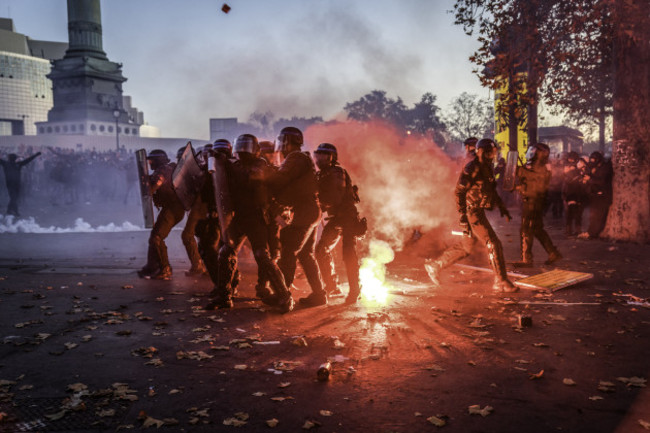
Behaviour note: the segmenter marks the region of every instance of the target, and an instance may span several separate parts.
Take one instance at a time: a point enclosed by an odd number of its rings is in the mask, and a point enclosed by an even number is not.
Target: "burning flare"
[[[389,288],[386,284],[385,278],[386,274],[386,264],[394,260],[394,252],[388,243],[374,239],[370,241],[369,248],[370,256],[362,259],[362,263],[360,269],[360,281],[362,289],[361,292],[364,300],[381,304],[387,303]]]

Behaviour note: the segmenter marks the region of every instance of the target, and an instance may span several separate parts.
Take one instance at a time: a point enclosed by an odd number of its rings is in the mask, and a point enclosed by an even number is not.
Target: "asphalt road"
[[[174,432],[255,431],[386,432],[640,432],[650,429],[650,396],[646,381],[650,373],[649,246],[564,239],[557,228],[550,231],[565,257],[556,267],[595,274],[592,280],[552,293],[528,290],[506,297],[491,293],[491,273],[457,266],[443,272],[442,287],[432,288],[416,254],[402,252],[388,268],[389,295],[385,304],[364,301],[355,306],[343,306],[343,298],[333,298],[328,306],[299,310],[283,315],[268,310],[254,298],[255,264],[242,256],[243,281],[233,311],[203,311],[210,281],[185,277],[181,271],[189,267],[177,230],[170,235],[170,254],[175,273],[172,282],[139,280],[134,272],[145,263],[147,232],[32,234],[0,234],[0,427],[0,431],[47,431],[104,432],[149,429]],[[496,224],[509,260],[517,259],[516,225]],[[316,369],[329,359],[333,363],[330,381],[318,382]],[[297,278],[295,297],[309,293],[305,279]],[[519,315],[531,317],[532,327],[518,327]],[[479,254],[466,263],[485,267],[485,258]],[[546,270],[538,266],[530,274]]]

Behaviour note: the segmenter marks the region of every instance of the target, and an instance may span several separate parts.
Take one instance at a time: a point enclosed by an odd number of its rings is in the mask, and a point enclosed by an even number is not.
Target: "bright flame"
[[[387,303],[389,288],[385,283],[386,268],[386,264],[394,260],[394,252],[388,243],[378,240],[370,240],[369,248],[370,256],[362,259],[362,263],[360,269],[360,281],[362,289],[361,292],[364,299],[368,301],[383,304]]]

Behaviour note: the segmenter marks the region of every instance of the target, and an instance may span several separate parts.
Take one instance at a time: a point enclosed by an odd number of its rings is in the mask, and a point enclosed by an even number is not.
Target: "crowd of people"
[[[137,174],[134,161],[133,153],[125,150],[100,152],[88,150],[80,151],[43,146],[37,148],[32,146],[13,149],[3,149],[0,159],[5,174],[0,179],[0,203],[9,202],[5,214],[19,216],[19,207],[27,197],[42,201],[52,205],[68,205],[97,201],[127,204],[137,204],[139,197],[137,190]],[[35,155],[39,157],[30,158]]]
[[[339,165],[337,148],[330,143],[320,143],[313,156],[303,150],[303,133],[295,127],[285,127],[274,144],[267,141],[260,142],[252,134],[241,134],[232,146],[227,139],[219,139],[188,156],[185,148],[180,148],[173,162],[163,150],[155,149],[146,156],[153,173],[148,177],[146,186],[152,194],[154,204],[160,209],[150,235],[147,262],[138,273],[141,278],[168,280],[173,276],[164,241],[172,228],[183,219],[185,211],[190,211],[182,237],[191,263],[188,275],[207,273],[214,284],[206,309],[231,308],[239,281],[237,255],[245,240],[249,241],[258,269],[257,295],[261,301],[285,313],[295,308],[291,289],[298,261],[313,292],[299,301],[302,306],[309,307],[327,304],[328,297],[340,294],[331,251],[341,239],[349,286],[346,303],[355,304],[360,296],[359,263],[356,251],[356,239],[366,233],[366,221],[360,217],[356,207],[359,197],[347,171]],[[184,184],[183,190],[198,191],[191,201],[180,199],[173,186]],[[195,164],[202,175],[171,175],[178,166],[186,167],[182,172],[197,172],[188,167]],[[322,235],[317,241],[317,228],[323,218],[323,212],[327,214]],[[280,165],[274,164],[278,154],[284,158]]]

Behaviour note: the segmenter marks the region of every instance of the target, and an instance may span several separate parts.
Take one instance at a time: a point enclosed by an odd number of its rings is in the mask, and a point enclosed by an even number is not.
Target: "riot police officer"
[[[550,153],[550,148],[545,143],[538,143],[529,148],[527,155],[527,162],[525,166],[518,167],[517,172],[518,183],[517,188],[521,195],[522,201],[522,218],[520,231],[522,260],[514,265],[518,267],[528,267],[533,265],[533,256],[532,252],[534,238],[537,238],[549,256],[545,263],[549,265],[562,258],[545,229],[543,221],[544,209],[547,198],[551,172],[547,167]]]
[[[206,208],[206,212],[203,216],[197,223],[195,230],[195,234],[198,239],[198,251],[206,267],[209,276],[216,290],[218,284],[219,272],[219,251],[223,243],[221,237],[221,231],[215,196],[214,186],[212,182],[210,174],[208,173],[207,160],[210,155],[223,154],[225,158],[230,159],[232,156],[232,144],[226,139],[218,139],[208,148],[204,148],[202,153],[205,164],[203,168],[206,172],[206,179],[200,192],[200,198],[205,204]],[[239,271],[236,271],[231,284],[232,291],[235,291],[239,281]]]
[[[7,209],[7,214],[10,215],[19,216],[18,209],[18,203],[20,195],[21,185],[21,169],[41,154],[41,151],[31,156],[20,161],[17,161],[18,156],[15,154],[9,154],[7,160],[0,159],[0,164],[3,168],[5,177],[5,181],[9,197],[9,201]]]
[[[285,213],[285,208],[278,203],[269,191],[269,203],[267,227],[269,252],[272,260],[277,263],[280,256],[280,231],[281,227],[279,222]],[[275,145],[272,141],[259,141],[260,153],[260,157],[264,159],[273,171],[277,170]],[[261,299],[268,290],[269,281],[265,273],[258,269],[258,281],[256,285],[256,293]]]
[[[356,250],[356,236],[360,234],[357,229],[360,223],[359,215],[356,206],[358,195],[347,171],[338,164],[338,153],[336,147],[329,143],[321,143],[314,153],[314,158],[319,169],[318,176],[318,185],[319,199],[322,211],[327,213],[326,222],[319,241],[316,247],[316,257],[326,290],[330,296],[341,292],[337,285],[337,277],[331,252],[342,237],[342,251],[350,289],[345,303],[356,303],[360,294],[359,269],[359,263]]]
[[[519,289],[508,280],[504,260],[502,245],[486,216],[485,211],[497,207],[502,215],[510,222],[511,216],[496,191],[496,183],[493,171],[493,161],[497,151],[495,142],[487,137],[479,141],[476,148],[476,155],[474,159],[465,165],[459,177],[455,191],[457,209],[460,216],[460,225],[464,233],[463,242],[445,251],[440,257],[435,260],[428,259],[425,264],[425,268],[434,284],[438,285],[438,275],[441,270],[469,255],[475,242],[480,242],[486,245],[490,262],[495,274],[493,289],[499,292],[515,292]]]
[[[265,297],[264,301],[278,306],[283,313],[293,310],[293,300],[284,280],[282,273],[275,262],[271,260],[268,248],[267,219],[268,204],[266,186],[270,168],[266,161],[258,157],[259,149],[257,138],[250,134],[242,134],[237,139],[234,146],[234,151],[237,155],[237,160],[228,165],[228,187],[234,210],[234,216],[227,229],[227,237],[219,251],[219,276],[217,290],[211,303],[205,308],[229,308],[233,307],[231,282],[237,265],[237,254],[245,239],[249,240],[259,269],[266,274],[273,291],[273,298]]]
[[[172,174],[176,164],[170,161],[165,151],[158,149],[151,151],[147,157],[153,173],[149,178],[149,184],[154,203],[160,210],[153,227],[149,239],[149,245],[146,265],[137,274],[142,278],[149,278],[161,280],[170,280],[172,276],[172,269],[169,263],[166,245],[164,241],[173,227],[183,219],[185,211],[172,186]]]
[[[286,284],[289,288],[294,280],[297,263],[299,259],[312,291],[308,297],[299,299],[301,304],[308,307],[327,304],[327,297],[323,288],[320,274],[314,253],[316,237],[316,230],[321,217],[321,212],[317,196],[318,189],[315,165],[308,152],[302,152],[303,138],[302,132],[298,128],[292,127],[286,127],[281,130],[276,143],[276,148],[285,158],[277,172],[272,175],[270,185],[279,204],[291,208],[293,215],[290,223],[280,231],[281,251],[281,256],[278,264],[284,276]]]
[[[188,276],[196,276],[205,274],[207,272],[204,264],[201,258],[195,236],[196,226],[199,221],[204,218],[207,212],[207,206],[200,193],[194,201],[187,215],[185,226],[181,234],[181,238],[191,265],[190,269],[184,273]],[[177,162],[180,160],[186,147],[184,146],[177,150]],[[201,181],[205,181],[205,175]]]

